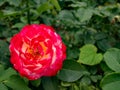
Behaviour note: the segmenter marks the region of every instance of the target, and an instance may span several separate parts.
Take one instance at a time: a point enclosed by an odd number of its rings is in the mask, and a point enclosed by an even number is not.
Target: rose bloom
[[[20,75],[25,77],[29,79],[30,80],[35,80],[43,76],[52,76],[56,75],[58,71],[62,68],[62,64],[66,57],[66,47],[63,43],[60,36],[57,34],[51,26],[48,26],[43,24],[37,25],[39,24],[30,24],[32,25],[27,25],[23,27],[21,31],[17,34],[13,36],[10,42],[10,46],[9,47],[11,56],[10,60],[13,65],[13,66],[20,74]]]

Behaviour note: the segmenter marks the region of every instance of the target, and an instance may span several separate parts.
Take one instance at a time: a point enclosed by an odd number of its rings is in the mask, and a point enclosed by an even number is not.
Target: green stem
[[[27,0],[26,3],[26,7],[28,8],[27,13],[27,23],[30,24],[31,24],[30,15],[30,11],[29,4],[29,0]]]

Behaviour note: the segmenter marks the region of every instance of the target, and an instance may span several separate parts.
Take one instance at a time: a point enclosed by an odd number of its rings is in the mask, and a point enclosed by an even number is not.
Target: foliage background
[[[118,0],[0,0],[0,90],[120,90],[120,1]],[[56,76],[52,77],[43,77],[39,79],[34,81],[30,81],[25,78],[21,77],[12,67],[9,61],[10,57],[9,48],[8,50],[10,38],[15,34],[19,32],[24,25],[29,24],[36,23],[38,24],[42,23],[53,26],[56,30],[56,32],[60,34],[64,43],[66,44],[67,48],[67,58],[64,63],[62,69]]]

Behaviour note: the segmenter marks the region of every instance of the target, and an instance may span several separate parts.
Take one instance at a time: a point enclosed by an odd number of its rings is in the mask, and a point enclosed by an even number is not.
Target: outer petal
[[[17,69],[21,68],[22,64],[22,63],[19,57],[20,55],[20,51],[22,43],[21,39],[19,34],[17,34],[11,39],[11,43],[9,47],[11,55],[11,59],[10,59],[12,64],[14,65],[15,69]]]

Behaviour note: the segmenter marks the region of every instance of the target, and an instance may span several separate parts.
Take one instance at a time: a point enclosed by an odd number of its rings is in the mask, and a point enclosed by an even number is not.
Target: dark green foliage
[[[0,0],[0,90],[102,90],[120,90],[120,51],[120,0]],[[25,78],[19,76],[19,75],[12,67],[10,63],[9,42],[12,36],[18,32],[24,25],[32,23],[30,24],[37,23],[37,24],[44,23],[53,26],[56,30],[56,32],[60,34],[64,43],[66,44],[67,48],[67,57],[63,64],[63,68],[59,71],[57,75],[53,77],[43,77],[40,79],[34,81],[30,81]]]

